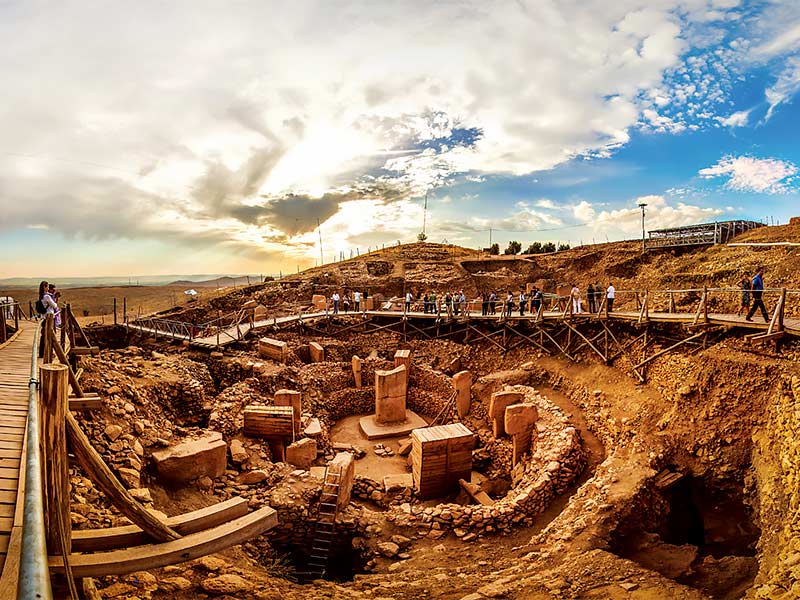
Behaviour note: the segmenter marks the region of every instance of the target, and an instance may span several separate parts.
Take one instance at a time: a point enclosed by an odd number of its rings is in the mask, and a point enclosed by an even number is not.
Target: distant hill
[[[251,275],[249,276],[222,276],[206,280],[197,280],[183,279],[170,282],[168,285],[175,286],[184,286],[196,288],[221,288],[239,286],[261,282],[261,275]]]
[[[246,281],[247,274],[243,275],[213,274],[180,274],[136,276],[104,277],[53,277],[46,274],[38,277],[24,277],[0,278],[0,288],[8,289],[15,288],[36,288],[41,280],[55,282],[60,289],[74,288],[103,287],[185,285],[200,287],[216,287],[219,280],[219,287],[234,285],[234,278],[237,286]],[[251,281],[258,281],[260,275],[249,275]],[[221,283],[229,279],[229,283]]]

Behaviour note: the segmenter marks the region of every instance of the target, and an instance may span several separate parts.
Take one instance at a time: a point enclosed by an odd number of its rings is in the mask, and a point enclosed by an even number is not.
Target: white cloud
[[[3,108],[0,112],[3,148],[25,156],[0,162],[0,188],[16,205],[5,212],[0,231],[24,227],[46,213],[51,231],[91,236],[200,240],[275,254],[293,245],[313,255],[304,237],[320,219],[335,224],[351,202],[376,202],[376,215],[393,216],[388,206],[450,181],[459,172],[478,184],[489,173],[520,174],[549,169],[576,156],[605,157],[630,140],[630,130],[642,124],[655,131],[676,132],[694,126],[687,114],[714,114],[733,75],[725,67],[739,50],[699,56],[687,52],[697,46],[712,48],[725,21],[740,13],[733,3],[698,0],[567,0],[546,5],[530,0],[490,7],[479,0],[439,3],[416,1],[390,3],[356,0],[347,3],[318,1],[297,3],[240,2],[234,11],[228,4],[139,2],[125,7],[79,3],[0,3],[0,70],[3,74]],[[547,207],[536,204],[518,213],[525,227],[557,224]],[[472,128],[481,132],[467,145],[446,136]],[[289,208],[293,197],[301,208]]]
[[[788,61],[776,80],[770,87],[765,90],[765,97],[769,105],[765,120],[769,120],[778,106],[790,100],[800,89],[800,56],[795,56]]]
[[[772,158],[762,159],[745,156],[725,156],[714,165],[700,170],[699,175],[704,178],[729,177],[724,186],[729,190],[775,194],[788,192],[791,177],[797,173],[798,169],[793,163]]]
[[[645,203],[645,225],[647,230],[668,228],[691,224],[706,222],[723,213],[722,209],[706,207],[679,202],[674,205],[662,196],[658,195],[648,195],[638,197],[631,202],[629,208],[597,211],[592,204],[584,201],[579,205],[581,214],[589,216],[587,221],[595,231],[607,231],[616,229],[628,235],[632,235],[641,232],[642,220],[642,211],[638,204]]]
[[[726,117],[716,117],[720,124],[727,127],[743,127],[747,125],[749,120],[750,110],[741,110],[733,113]]]
[[[534,202],[534,206],[545,209],[552,209],[550,210],[558,209],[558,206],[550,199],[545,198],[541,198]]]

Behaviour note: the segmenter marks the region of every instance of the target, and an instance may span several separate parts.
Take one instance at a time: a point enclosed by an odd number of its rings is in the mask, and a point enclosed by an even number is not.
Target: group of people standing
[[[362,293],[358,291],[353,292],[352,301],[349,290],[345,290],[342,296],[335,290],[331,297],[333,308],[333,314],[338,314],[340,309],[340,304],[342,309],[345,313],[349,312],[352,305],[354,311],[360,311],[360,307],[362,298]],[[366,300],[367,296],[367,292],[363,292],[363,299]]]
[[[39,318],[44,318],[48,314],[54,314],[55,327],[61,327],[61,312],[58,303],[61,293],[56,289],[56,285],[45,281],[41,281],[39,286],[38,299],[36,303],[36,313]]]

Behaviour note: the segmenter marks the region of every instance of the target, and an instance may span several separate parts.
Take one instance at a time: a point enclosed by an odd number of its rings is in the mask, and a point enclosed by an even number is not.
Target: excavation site
[[[639,242],[615,242],[538,255],[496,256],[466,248],[428,243],[398,245],[275,280],[252,283],[152,315],[134,314],[118,300],[116,313],[46,338],[45,353],[69,344],[69,414],[66,442],[71,554],[49,556],[61,593],[77,581],[81,598],[198,598],[423,600],[428,599],[786,599],[800,597],[800,343],[800,256],[796,247],[758,245],[798,237],[800,223],[782,226],[759,227],[736,236],[739,243],[655,248],[642,255]],[[767,319],[739,314],[738,277],[764,269]]]

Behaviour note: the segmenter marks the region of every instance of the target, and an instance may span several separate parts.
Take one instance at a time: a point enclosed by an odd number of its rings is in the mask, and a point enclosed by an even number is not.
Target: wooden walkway
[[[682,312],[649,312],[644,318],[640,311],[622,311],[599,315],[586,313],[565,316],[562,311],[543,311],[539,317],[528,312],[521,316],[518,311],[507,317],[503,317],[498,307],[497,314],[482,315],[480,311],[472,310],[468,314],[463,312],[448,319],[446,314],[425,313],[420,311],[376,310],[357,312],[339,313],[337,318],[369,318],[376,317],[401,319],[405,318],[435,321],[438,317],[443,322],[458,322],[468,320],[473,322],[500,323],[505,321],[510,323],[546,321],[545,322],[595,320],[638,322],[673,323],[692,325],[697,318],[696,313]],[[230,345],[244,338],[248,333],[274,326],[288,325],[304,321],[310,321],[333,316],[330,312],[314,312],[263,319],[252,323],[244,322],[237,326],[231,326],[214,335],[193,338],[184,334],[166,332],[134,323],[129,323],[124,326],[129,330],[188,342],[192,346],[208,349],[213,349]],[[708,313],[708,323],[712,325],[747,328],[756,331],[766,331],[770,325],[757,315],[749,323],[744,317],[733,314]],[[783,321],[784,333],[793,336],[800,336],[800,318],[787,318]]]
[[[11,579],[15,591],[19,556],[22,514],[22,500],[24,493],[24,469],[19,468],[24,460],[23,450],[28,411],[28,385],[30,378],[32,350],[36,327],[34,323],[20,321],[20,331],[0,346],[0,573],[0,596],[7,589],[3,586]]]

